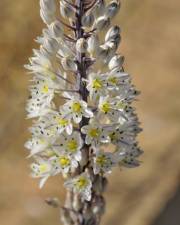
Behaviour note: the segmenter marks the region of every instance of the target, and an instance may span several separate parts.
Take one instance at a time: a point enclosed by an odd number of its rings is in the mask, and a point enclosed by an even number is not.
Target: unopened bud
[[[48,13],[55,13],[56,9],[55,1],[53,0],[40,0],[40,5],[41,9],[45,10],[43,11],[48,11]]]
[[[60,11],[61,15],[65,18],[70,18],[74,17],[74,10],[69,4],[62,0],[60,2]]]
[[[99,47],[99,39],[97,35],[94,34],[92,35],[88,38],[88,49],[87,49],[90,54],[94,54],[95,53],[96,54]]]
[[[103,45],[101,46],[100,47],[98,53],[98,55],[99,59],[104,61],[105,60],[106,61],[108,59],[110,54],[110,50],[108,46],[107,45]]]
[[[102,16],[98,18],[95,22],[93,26],[93,28],[97,28],[95,29],[100,30],[107,29],[109,27],[110,23],[110,18],[106,16]]]
[[[48,12],[41,9],[40,11],[40,15],[44,23],[46,23],[48,25],[52,23],[55,19],[55,18],[54,14],[49,14]]]
[[[49,53],[53,54],[51,53],[56,53],[58,51],[59,47],[59,43],[53,38],[49,38],[45,39],[45,40],[43,44],[43,46]]]
[[[106,34],[105,38],[105,42],[112,41],[116,39],[120,34],[120,28],[118,26],[114,26],[110,28]]]
[[[124,62],[124,56],[119,55],[115,55],[110,61],[108,66],[110,70],[112,70],[116,68],[121,68]]]
[[[77,40],[76,45],[76,50],[81,53],[85,53],[87,50],[88,45],[85,39],[83,38],[81,38]]]
[[[119,0],[112,0],[108,5],[106,9],[106,15],[111,18],[113,18],[118,12],[120,8],[120,4],[121,5]]]
[[[53,0],[40,0],[40,8],[41,6],[40,14],[42,19],[44,23],[49,24],[55,19],[55,14],[56,8],[55,1]]]
[[[92,11],[96,18],[103,15],[105,11],[105,1],[104,0],[101,0],[97,1],[97,2],[94,6],[92,10]]]
[[[63,33],[63,27],[61,22],[57,20],[52,23],[51,24],[49,28],[52,35],[57,38],[60,37],[62,37]]]
[[[81,199],[78,194],[75,194],[73,199],[72,206],[73,204],[73,208],[75,211],[79,211],[83,206]]]
[[[77,71],[77,65],[72,58],[68,57],[64,57],[66,58],[62,58],[61,63],[64,69],[64,70]]]
[[[93,24],[95,19],[93,14],[89,13],[90,14],[84,14],[84,16],[82,18],[82,25],[86,27],[91,27]]]

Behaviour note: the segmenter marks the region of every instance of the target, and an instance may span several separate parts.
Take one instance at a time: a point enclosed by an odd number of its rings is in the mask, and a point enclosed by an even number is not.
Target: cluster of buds
[[[139,149],[136,137],[140,131],[139,122],[132,103],[139,93],[131,83],[131,78],[123,69],[124,56],[118,54],[117,50],[121,41],[121,29],[116,25],[112,25],[112,21],[121,7],[119,0],[60,0],[60,11],[55,0],[40,0],[40,14],[43,21],[47,26],[43,31],[42,35],[35,40],[41,45],[39,50],[33,50],[34,54],[26,68],[33,74],[29,88],[30,94],[26,109],[28,113],[27,117],[33,119],[33,126],[29,129],[32,135],[31,139],[26,142],[25,146],[34,160],[31,166],[33,177],[40,178],[41,189],[49,177],[62,174],[65,180],[64,184],[67,189],[67,199],[65,205],[62,209],[62,220],[65,225],[98,225],[104,211],[105,203],[102,195],[107,185],[106,175],[110,173],[115,166],[132,168],[139,165],[138,157],[143,152]]]

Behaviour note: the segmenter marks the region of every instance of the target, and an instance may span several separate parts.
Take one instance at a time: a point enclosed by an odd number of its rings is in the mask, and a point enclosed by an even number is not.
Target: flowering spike
[[[98,225],[105,208],[105,203],[103,195],[107,185],[107,176],[115,166],[130,168],[139,166],[138,157],[143,153],[138,146],[136,138],[141,129],[135,110],[132,104],[139,93],[132,84],[130,75],[125,72],[123,67],[124,57],[117,52],[121,39],[121,31],[118,25],[111,25],[113,17],[118,13],[120,6],[120,0],[114,0],[109,1],[101,0],[61,0],[59,4],[61,17],[57,16],[56,4],[55,0],[40,0],[40,15],[47,26],[36,40],[40,45],[40,50],[33,50],[33,56],[25,67],[32,73],[31,83],[29,88],[30,94],[26,108],[29,118],[35,118],[32,126],[29,130],[32,136],[25,144],[29,157],[35,159],[31,166],[33,177],[40,178],[40,188],[42,188],[49,177],[62,174],[65,180],[65,186],[67,190],[67,199],[65,205],[62,209],[62,223],[67,224],[89,224]],[[105,34],[103,39],[101,33],[102,29]]]

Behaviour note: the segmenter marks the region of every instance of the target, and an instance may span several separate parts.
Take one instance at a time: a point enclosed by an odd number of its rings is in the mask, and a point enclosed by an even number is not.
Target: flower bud
[[[92,206],[93,212],[94,214],[98,214],[102,215],[105,211],[105,202],[104,198],[100,196],[96,196],[93,200],[93,202]]]
[[[40,0],[40,6],[43,11],[47,11],[47,14],[54,14],[56,10],[56,8],[55,1],[53,0]]]
[[[119,55],[115,55],[110,61],[108,65],[109,69],[112,70],[118,67],[121,68],[123,64],[124,60],[124,56]]]
[[[93,28],[97,28],[95,29],[100,30],[107,29],[109,27],[110,23],[110,18],[106,16],[102,16],[98,18],[95,22],[93,26]]]
[[[95,19],[93,14],[89,13],[90,14],[84,14],[84,16],[82,18],[82,25],[86,27],[91,27],[93,24]]]
[[[48,25],[52,23],[55,19],[55,18],[54,14],[49,14],[48,12],[41,9],[40,11],[40,15],[44,23],[46,23]]]
[[[109,18],[113,18],[118,12],[120,8],[120,1],[118,0],[112,0],[108,5],[106,9],[106,16],[111,17]]]
[[[61,63],[64,69],[64,70],[77,71],[77,65],[72,58],[68,57],[64,57],[66,58],[62,58]]]
[[[83,38],[81,38],[77,40],[76,45],[76,50],[81,53],[85,53],[87,50],[88,45],[85,39]]]
[[[74,17],[74,10],[69,4],[62,0],[60,2],[60,11],[61,15],[65,18],[70,18]]]
[[[106,188],[107,186],[107,179],[104,177],[97,176],[94,182],[94,191],[98,194],[102,194]]]
[[[98,48],[99,48],[99,39],[97,35],[94,34],[92,35],[88,38],[88,49],[87,49],[90,54],[96,53]]]
[[[96,18],[103,15],[105,11],[105,4],[104,0],[101,0],[97,1],[97,2],[94,6],[92,10],[92,11]]]
[[[63,27],[61,22],[57,20],[52,23],[51,24],[49,28],[52,35],[57,38],[60,37],[64,36],[63,35]]]
[[[120,28],[118,26],[114,26],[110,28],[106,34],[105,38],[105,42],[112,41],[116,39],[120,34]]]
[[[116,42],[110,41],[106,43],[105,42],[105,46],[107,46],[109,50],[109,54],[110,58],[113,57],[118,47],[118,44]]]
[[[81,199],[78,194],[75,194],[72,202],[73,206],[73,209],[76,211],[80,211],[78,210],[82,209],[83,205]]]
[[[88,204],[85,204],[83,210],[83,214],[85,219],[88,220],[92,218],[93,216],[93,214],[91,208]]]
[[[68,210],[69,209],[63,208],[61,210],[61,220],[64,225],[73,225],[73,222],[71,218],[70,213]]]
[[[49,53],[53,54],[51,53],[56,53],[58,51],[59,43],[53,38],[49,38],[45,39],[45,40],[43,44],[43,46]]]
[[[101,46],[100,46],[99,50],[97,56],[98,54],[99,59],[104,61],[105,59],[105,61],[109,58],[110,50],[108,46],[107,45],[103,45]]]

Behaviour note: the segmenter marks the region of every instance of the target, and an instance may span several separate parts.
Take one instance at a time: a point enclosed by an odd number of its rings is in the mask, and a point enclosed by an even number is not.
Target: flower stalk
[[[103,194],[107,185],[107,176],[115,166],[132,168],[139,165],[137,158],[142,152],[138,146],[136,136],[140,131],[138,118],[132,103],[139,93],[131,83],[131,77],[123,70],[124,57],[118,54],[117,50],[121,40],[121,31],[119,27],[111,24],[120,7],[120,0],[113,0],[109,1],[101,0],[60,0],[60,17],[57,15],[56,0],[40,0],[40,14],[42,19],[47,26],[43,31],[43,35],[36,40],[40,45],[40,50],[33,50],[34,54],[26,68],[34,75],[30,87],[30,97],[27,103],[28,118],[36,118],[30,130],[32,137],[25,145],[34,161],[31,166],[33,177],[40,178],[40,187],[43,187],[49,177],[62,174],[65,180],[64,184],[67,190],[65,205],[61,207],[61,220],[64,225],[99,225],[105,209],[105,201]],[[47,200],[48,204],[54,207],[58,205],[57,201]]]

